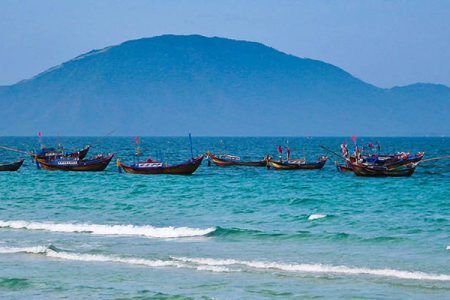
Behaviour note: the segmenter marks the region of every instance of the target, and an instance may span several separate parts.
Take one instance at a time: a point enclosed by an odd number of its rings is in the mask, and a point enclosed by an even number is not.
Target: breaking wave
[[[204,271],[221,272],[226,272],[231,271],[227,267],[210,265],[190,265],[174,259],[165,260],[157,259],[151,259],[128,257],[124,257],[111,255],[91,254],[78,253],[63,251],[51,245],[49,246],[21,247],[0,247],[0,254],[15,254],[19,253],[38,254],[53,258],[72,261],[93,262],[119,263],[123,264],[150,267],[153,268],[167,267],[186,268],[193,268]]]
[[[247,261],[231,259],[192,258],[184,257],[171,257],[175,260],[182,262],[203,265],[229,267],[234,266],[238,266],[261,270],[267,270],[267,269],[287,272],[304,273],[354,275],[366,275],[386,277],[393,277],[401,279],[438,281],[450,281],[450,275],[440,274],[435,274],[413,271],[406,271],[391,269],[376,269],[362,268],[343,266],[338,266],[319,264],[291,264],[274,262],[254,261]]]
[[[262,261],[251,261],[231,259],[195,258],[173,256],[168,259],[150,259],[107,255],[78,253],[63,251],[53,246],[37,246],[33,247],[13,248],[15,247],[0,247],[0,254],[26,253],[43,255],[53,258],[72,261],[117,263],[155,268],[166,267],[186,268],[195,269],[200,271],[223,272],[238,272],[243,269],[261,271],[268,270],[282,272],[304,274],[314,274],[360,275],[384,277],[412,280],[439,281],[450,281],[450,275],[428,273],[417,271],[407,271],[392,269],[377,269],[319,264],[308,264],[304,263],[300,264]]]
[[[0,220],[0,228],[24,229],[33,230],[41,230],[55,232],[75,233],[79,232],[84,233],[88,233],[96,235],[117,235],[140,236],[155,238],[172,238],[193,237],[204,236],[216,230],[216,228],[204,228],[206,229],[183,227],[155,227],[148,225],[143,226],[127,225],[112,225],[90,224],[39,222],[17,221],[4,221]]]
[[[309,216],[308,219],[310,221],[320,219],[327,217],[327,215],[321,214],[313,214]]]
[[[328,240],[342,240],[351,239],[356,241],[377,242],[383,242],[400,241],[402,238],[392,237],[362,237],[355,235],[342,232],[331,232],[315,233],[308,231],[284,232],[267,232],[258,230],[250,229],[215,227],[203,228],[177,227],[156,227],[149,225],[138,226],[134,225],[114,225],[94,224],[72,223],[37,222],[21,221],[4,221],[0,220],[0,228],[22,229],[29,230],[39,230],[52,232],[75,233],[84,233],[96,235],[141,236],[151,238],[181,238],[198,237],[221,238],[225,239],[229,238],[246,239],[281,240],[327,239]]]

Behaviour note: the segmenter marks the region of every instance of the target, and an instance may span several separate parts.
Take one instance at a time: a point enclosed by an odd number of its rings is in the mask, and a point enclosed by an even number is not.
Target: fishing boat
[[[239,156],[225,155],[221,156],[217,156],[211,153],[207,153],[206,155],[213,161],[215,165],[222,167],[235,166],[244,166],[259,167],[263,167],[267,165],[267,160],[268,159],[264,158],[262,160],[256,161],[243,161]]]
[[[328,152],[345,161],[345,165],[342,165],[335,162],[336,167],[339,172],[358,172],[357,176],[410,176],[414,171],[417,164],[421,162],[425,154],[423,151],[412,155],[408,153],[402,152],[391,155],[371,154],[373,155],[361,155],[359,152],[359,156],[354,155],[349,157],[347,148],[341,145],[342,154],[340,154],[323,146],[319,146]],[[356,167],[358,171],[354,171]],[[431,159],[435,160],[436,158]]]
[[[356,176],[371,177],[407,177],[411,176],[414,172],[416,168],[418,163],[411,163],[393,167],[383,166],[370,165],[358,163],[352,163],[352,169]]]
[[[8,163],[0,164],[0,171],[17,171],[22,165],[24,161],[23,159],[10,163]]]
[[[351,166],[347,165],[342,165],[335,161],[335,165],[338,171],[344,173],[349,173],[353,172],[353,170]]]
[[[114,155],[110,154],[106,156],[101,155],[97,155],[90,159],[80,159],[77,157],[55,157],[47,159],[35,158],[40,167],[46,170],[76,171],[103,171],[108,165],[112,159]]]
[[[322,169],[328,159],[329,158],[325,156],[321,156],[316,162],[309,163],[304,160],[297,160],[281,161],[277,161],[270,158],[267,161],[267,167],[270,168],[270,167],[279,170],[313,170]]]
[[[39,151],[36,153],[30,153],[33,159],[44,159],[60,157],[73,158],[77,158],[81,160],[84,159],[87,155],[89,151],[91,146],[89,145],[88,145],[83,148],[75,152],[69,153],[65,153],[63,149],[57,148],[44,148]]]
[[[127,165],[120,163],[120,167],[127,173],[140,174],[162,174],[185,175],[190,175],[194,173],[198,168],[201,164],[204,157],[204,154],[195,158],[189,159],[188,161],[175,165],[167,165],[160,162],[156,162],[152,160],[151,162],[138,162],[131,165]]]
[[[425,153],[423,152],[419,152],[415,154],[411,154],[403,152],[395,154],[388,155],[390,154],[384,155],[362,155],[359,162],[367,163],[372,165],[381,166],[387,165],[392,166],[398,166],[413,163],[419,162],[424,157]],[[357,162],[357,158],[354,156],[347,157],[351,163]]]

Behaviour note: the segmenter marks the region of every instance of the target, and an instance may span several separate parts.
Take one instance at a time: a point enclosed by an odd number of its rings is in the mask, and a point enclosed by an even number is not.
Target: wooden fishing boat
[[[108,165],[112,159],[114,155],[110,154],[106,156],[101,155],[97,155],[91,159],[87,159],[83,160],[76,157],[59,157],[47,159],[35,158],[40,167],[47,170],[77,171],[103,171]]]
[[[407,177],[411,176],[414,172],[418,163],[413,163],[392,167],[371,165],[352,163],[352,167],[353,171],[357,176],[370,177]]]
[[[337,162],[335,162],[335,165],[338,171],[344,173],[352,173],[353,171],[352,167],[347,165],[342,165]]]
[[[390,154],[382,155],[365,155],[361,156],[362,163],[366,163],[371,165],[380,166],[399,166],[411,163],[416,163],[420,161],[424,157],[425,153],[423,152],[419,152],[415,154],[409,154],[402,152],[401,153],[389,155]],[[358,159],[354,156],[347,157],[351,163],[356,163]]]
[[[395,156],[393,160],[388,160],[385,165],[391,168],[398,166],[406,165],[411,164],[415,164],[421,161],[425,154],[424,152],[418,152],[418,153],[411,155],[405,154],[403,153]]]
[[[204,157],[203,155],[197,157],[180,164],[168,166],[160,162],[139,162],[132,165],[128,165],[120,164],[120,166],[124,171],[128,173],[139,174],[162,174],[185,175],[190,175],[194,173],[198,168],[201,164]]]
[[[358,163],[355,156],[350,156],[347,158],[341,157],[347,160],[345,165],[341,165],[335,162],[336,167],[339,172],[353,172],[353,164],[358,164],[362,166],[365,166],[374,170],[382,170],[382,167],[386,167],[388,171],[389,170],[394,169],[393,168],[420,162],[426,153],[422,152],[418,152],[417,154],[412,155],[401,153],[393,155],[384,155],[362,156]],[[403,173],[407,174],[408,172],[402,170],[399,174]]]
[[[209,153],[208,155],[211,159],[216,165],[221,167],[236,166],[244,166],[259,167],[263,167],[267,165],[267,161],[265,157],[264,159],[257,161],[242,161],[240,157],[238,156],[225,155],[223,156],[217,156],[213,154]]]
[[[22,165],[24,161],[23,159],[10,163],[0,164],[0,171],[17,171]]]
[[[50,148],[44,148],[39,151],[40,152],[34,153],[30,153],[33,159],[44,159],[60,157],[73,158],[77,158],[81,160],[85,158],[87,155],[90,149],[90,145],[88,145],[83,148],[75,152],[69,153],[65,153],[62,149]]]
[[[329,157],[323,156],[319,158],[317,162],[309,163],[303,160],[299,160],[283,161],[282,162],[273,160],[274,159],[268,159],[267,162],[267,166],[278,170],[313,170],[322,169]]]

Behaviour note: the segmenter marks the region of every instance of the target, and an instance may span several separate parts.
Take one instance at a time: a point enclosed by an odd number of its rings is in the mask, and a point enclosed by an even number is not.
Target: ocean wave
[[[238,272],[243,269],[263,271],[267,270],[291,273],[308,274],[314,274],[363,275],[413,280],[436,281],[450,281],[450,275],[442,274],[435,274],[416,271],[407,271],[392,269],[377,269],[319,264],[270,262],[264,261],[252,261],[232,259],[198,258],[183,257],[171,256],[170,259],[152,259],[129,257],[124,257],[112,255],[92,254],[79,253],[63,251],[51,245],[49,246],[19,247],[0,247],[0,254],[26,253],[42,255],[52,258],[71,261],[115,263],[156,268],[167,267],[186,268],[195,269],[200,271],[223,272]]]
[[[266,232],[257,230],[236,228],[211,227],[203,229],[199,228],[179,227],[155,227],[148,225],[143,226],[127,225],[112,225],[94,224],[72,223],[37,222],[21,221],[4,221],[0,220],[0,228],[22,229],[31,230],[38,230],[54,232],[73,233],[86,233],[96,235],[125,235],[141,236],[155,238],[172,238],[195,237],[203,236],[208,237],[239,237],[252,238],[275,239],[285,239],[300,238],[311,235],[309,232],[290,233]]]
[[[273,240],[300,240],[309,239],[344,240],[351,239],[356,241],[369,242],[385,242],[400,241],[404,238],[384,236],[363,237],[343,232],[329,232],[315,233],[308,231],[286,232],[268,232],[252,229],[230,228],[219,227],[221,226],[206,228],[174,227],[155,227],[148,225],[141,226],[131,225],[113,225],[70,223],[36,222],[22,221],[4,221],[0,220],[0,228],[6,228],[32,230],[38,230],[54,232],[73,233],[84,233],[96,235],[141,236],[151,238],[187,238],[191,237],[226,238]]]
[[[281,232],[268,232],[252,229],[230,228],[226,228],[218,226],[215,230],[206,235],[209,237],[218,238],[245,238],[250,239],[273,240],[303,240],[308,239],[323,240],[321,239],[330,240],[334,240],[338,241],[343,240],[351,240],[363,242],[384,242],[401,241],[405,238],[384,236],[364,237],[344,232],[322,232],[316,233],[309,231]]]
[[[223,266],[205,265],[190,265],[174,259],[165,260],[159,259],[150,259],[130,257],[124,257],[111,255],[93,254],[78,253],[63,251],[51,245],[49,246],[19,247],[0,247],[0,254],[15,254],[19,253],[38,254],[53,258],[72,261],[93,262],[118,263],[123,264],[156,268],[166,267],[187,268],[192,268],[203,271],[220,272],[232,271]]]
[[[233,228],[226,228],[218,226],[216,229],[208,234],[209,237],[229,237],[227,236],[234,237],[264,237],[268,238],[272,237],[273,238],[286,236],[288,234],[280,233],[275,233],[277,232],[271,233],[265,232],[258,230],[249,229]]]
[[[0,290],[23,290],[32,286],[32,284],[29,279],[23,278],[0,277]]]
[[[46,246],[32,246],[30,247],[0,247],[0,254],[7,254],[22,253],[41,254],[46,253],[46,251],[50,248]]]
[[[320,219],[327,217],[327,215],[323,214],[311,214],[308,218],[309,221]]]
[[[367,275],[385,277],[392,277],[402,279],[436,281],[450,281],[450,275],[442,274],[433,274],[415,271],[407,271],[391,269],[376,269],[342,266],[338,266],[319,264],[291,264],[274,262],[254,261],[247,261],[231,259],[194,258],[182,257],[171,257],[175,260],[186,263],[191,263],[204,265],[228,267],[233,266],[242,266],[260,270],[275,270],[287,272],[304,273],[329,274],[352,275]]]
[[[127,225],[112,225],[92,224],[70,223],[35,222],[21,221],[4,221],[0,220],[0,228],[24,229],[31,230],[41,230],[54,232],[77,233],[88,233],[96,235],[122,235],[141,236],[155,238],[172,238],[193,237],[204,236],[216,230],[216,228],[207,228],[203,229],[199,228],[179,227],[155,227],[148,225],[143,226]]]

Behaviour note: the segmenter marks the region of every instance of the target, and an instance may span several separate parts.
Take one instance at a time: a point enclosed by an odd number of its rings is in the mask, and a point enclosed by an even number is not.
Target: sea
[[[68,172],[39,170],[26,154],[0,150],[0,161],[6,162],[25,157],[24,166],[17,172],[0,172],[0,299],[450,299],[450,159],[420,163],[412,177],[404,178],[363,178],[336,170],[334,161],[340,159],[322,150],[320,144],[338,152],[344,137],[196,137],[192,139],[193,156],[207,152],[237,155],[246,160],[258,160],[268,153],[276,157],[278,145],[289,146],[293,157],[313,161],[323,154],[330,157],[323,170],[280,171],[253,167],[235,167],[221,168],[204,162],[192,176],[119,174],[114,160],[104,172]],[[74,151],[88,144],[93,145],[89,155],[113,153],[124,163],[133,163],[135,146],[135,137],[42,137],[0,137],[0,145],[27,151],[38,149],[40,143],[50,146],[63,145],[67,151]],[[380,142],[383,153],[424,151],[426,158],[450,155],[450,138],[358,138],[358,145]],[[169,164],[182,162],[192,157],[188,137],[140,137],[142,157],[161,160]]]

